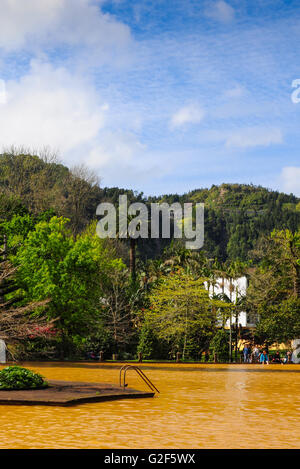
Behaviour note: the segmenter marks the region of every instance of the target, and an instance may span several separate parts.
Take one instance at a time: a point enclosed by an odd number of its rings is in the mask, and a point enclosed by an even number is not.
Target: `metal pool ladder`
[[[158,389],[156,387],[151,381],[145,374],[138,366],[130,365],[125,365],[121,367],[119,375],[119,383],[121,388],[122,386],[122,371],[123,373],[123,386],[124,390],[126,386],[126,372],[131,369],[135,370],[137,374],[138,374],[151,390],[155,392],[160,393]]]

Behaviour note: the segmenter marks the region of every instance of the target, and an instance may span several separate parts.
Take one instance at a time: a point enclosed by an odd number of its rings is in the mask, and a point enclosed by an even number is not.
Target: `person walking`
[[[244,363],[249,363],[249,354],[250,350],[248,345],[246,343],[243,350],[244,359]]]
[[[252,356],[252,362],[254,363],[258,363],[260,354],[259,348],[255,345],[253,349]]]

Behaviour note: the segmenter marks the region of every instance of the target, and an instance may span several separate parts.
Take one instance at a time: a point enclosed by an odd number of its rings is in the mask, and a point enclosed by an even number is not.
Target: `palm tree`
[[[129,258],[129,268],[132,281],[133,282],[135,282],[136,278],[136,251],[137,239],[131,238],[130,239]]]
[[[140,227],[144,224],[148,224],[148,220],[145,220],[141,215],[141,217],[137,219],[137,217],[132,215],[127,214],[127,227],[126,233],[120,230],[120,227],[118,227],[118,232],[117,237],[121,239],[128,239],[129,237],[129,269],[131,277],[133,284],[136,280],[136,250],[138,239],[139,238],[133,237],[133,233],[128,232],[130,222],[134,219],[139,223],[140,223]]]
[[[229,298],[231,303],[233,303],[233,295],[234,289],[236,294],[235,297],[234,307],[235,315],[235,327],[236,331],[235,336],[235,359],[237,362],[237,350],[238,328],[238,318],[241,311],[240,307],[241,303],[239,300],[239,295],[238,286],[234,287],[234,280],[236,280],[243,275],[244,275],[247,268],[247,264],[238,260],[228,264],[226,274],[227,272],[227,278],[229,278]],[[229,352],[229,357],[230,363],[232,360],[232,313],[230,310],[230,319],[229,317],[230,325]]]
[[[225,281],[228,277],[227,271],[227,267],[228,267],[226,263],[222,263],[217,261],[215,261],[216,275],[222,279],[220,284],[219,285],[222,290],[222,294],[218,295],[220,299],[226,302],[230,300],[229,299],[225,293]],[[223,328],[225,327],[225,323],[226,321],[224,315],[223,317]]]

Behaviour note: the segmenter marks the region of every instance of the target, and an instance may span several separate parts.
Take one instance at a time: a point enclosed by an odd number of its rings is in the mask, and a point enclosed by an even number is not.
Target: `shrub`
[[[229,357],[229,333],[223,329],[219,329],[213,338],[210,343],[210,350],[213,354],[217,354],[218,360],[221,361],[228,361]]]
[[[49,386],[48,385],[41,375],[25,368],[18,366],[11,366],[7,367],[0,371],[0,390],[14,390],[35,389]]]
[[[145,323],[141,329],[137,351],[141,353],[144,359],[149,359],[153,360],[158,359],[168,358],[168,352],[169,352],[166,341],[162,340],[159,340],[151,328],[149,324]]]

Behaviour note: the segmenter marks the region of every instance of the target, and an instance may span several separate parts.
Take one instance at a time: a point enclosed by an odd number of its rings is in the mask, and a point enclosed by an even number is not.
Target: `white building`
[[[216,279],[215,284],[209,286],[209,292],[210,296],[217,295],[221,296],[226,295],[234,304],[240,298],[246,296],[248,284],[248,279],[244,276],[234,280],[230,281],[229,279],[220,278]],[[258,316],[254,317],[246,312],[240,312],[238,316],[238,325],[245,328],[255,328],[258,320]],[[300,339],[294,339],[291,344],[292,348],[292,363],[300,363],[300,357],[297,356],[300,355]],[[228,319],[225,324],[226,329],[230,327],[230,322]],[[235,314],[232,317],[232,324],[235,324]],[[222,325],[220,320],[220,326]]]
[[[234,303],[240,298],[246,296],[248,282],[247,278],[244,276],[237,279],[230,280],[225,278],[217,278],[214,285],[210,284],[209,290],[210,296],[217,295],[221,297],[222,296],[226,295],[231,302]],[[238,325],[242,327],[252,328],[256,326],[255,325],[256,320],[250,315],[246,312],[240,312],[238,316]],[[235,324],[235,315],[233,315],[232,320],[232,324]],[[228,320],[224,326],[229,328],[229,320]]]

